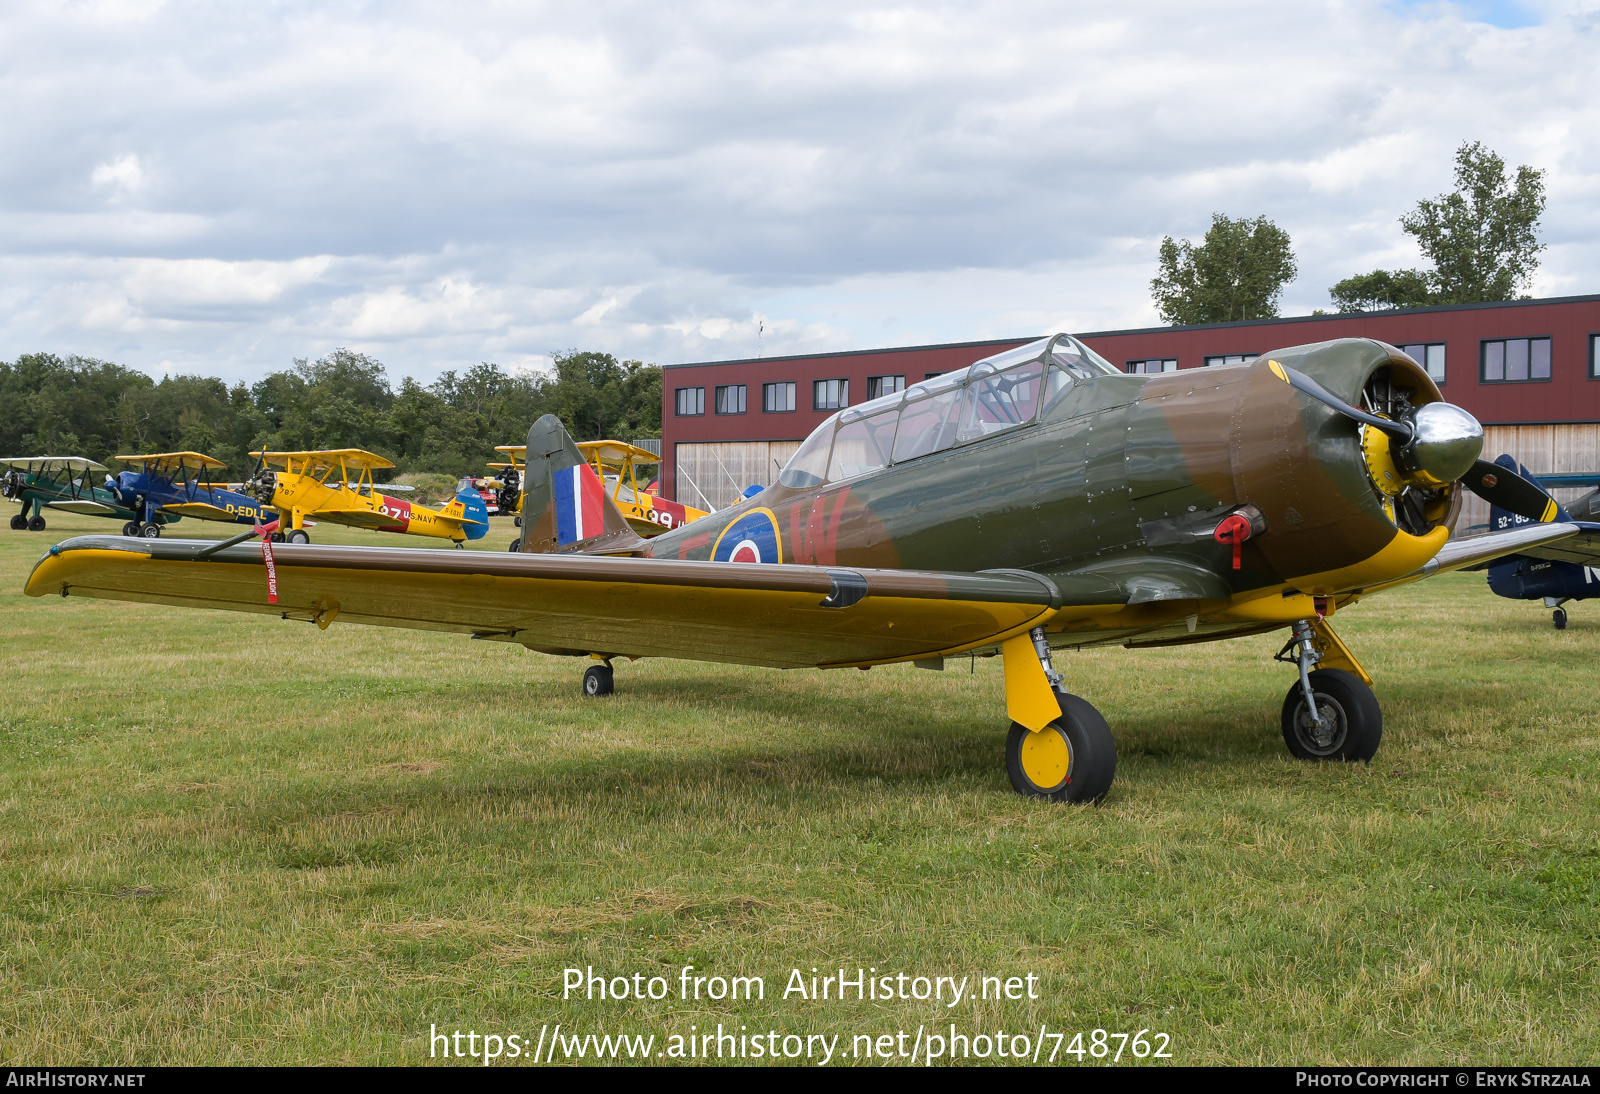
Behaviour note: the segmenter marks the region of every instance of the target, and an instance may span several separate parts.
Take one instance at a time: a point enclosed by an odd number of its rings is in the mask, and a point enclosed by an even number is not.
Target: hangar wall
[[[1435,354],[1443,394],[1485,423],[1487,457],[1509,451],[1536,474],[1600,470],[1600,295],[1288,318],[1262,321],[1080,333],[1084,341],[1118,367],[1133,371],[1200,368],[1220,359],[1248,357],[1279,348],[1342,337],[1369,337],[1400,346],[1420,346]],[[1031,337],[665,366],[663,380],[663,495],[691,505],[726,505],[751,484],[769,485],[783,461],[811,431],[839,407],[861,403],[890,384],[912,384],[1039,337]],[[1512,344],[1544,361],[1544,370],[1525,366],[1524,378],[1504,376]],[[1486,527],[1487,508],[1471,497],[1457,526],[1466,533]],[[1580,492],[1560,491],[1557,500],[1568,501]],[[1500,362],[1502,376],[1492,375],[1491,358]]]

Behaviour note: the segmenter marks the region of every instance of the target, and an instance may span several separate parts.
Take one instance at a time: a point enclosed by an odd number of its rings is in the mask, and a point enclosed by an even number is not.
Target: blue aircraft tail
[[[476,540],[484,537],[489,529],[487,508],[479,492],[469,485],[460,489],[456,496],[456,500],[462,503],[464,511],[463,515],[470,521],[479,522],[463,524],[463,531],[467,539]]]

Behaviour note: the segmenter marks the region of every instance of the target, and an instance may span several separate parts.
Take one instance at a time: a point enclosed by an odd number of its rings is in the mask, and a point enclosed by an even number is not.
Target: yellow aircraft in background
[[[708,512],[659,497],[639,485],[637,481],[639,467],[659,464],[662,458],[648,450],[616,440],[577,442],[577,449],[604,484],[607,492],[630,526],[641,537],[650,538],[705,516]],[[509,469],[516,475],[519,490],[526,457],[526,446],[497,446],[495,451],[507,454],[510,462],[488,463],[489,468],[502,471]],[[520,492],[515,507],[520,527],[521,499]]]
[[[277,536],[290,543],[307,543],[311,540],[303,525],[307,518],[374,530],[450,539],[460,546],[464,540],[480,538],[488,532],[488,513],[476,490],[465,488],[441,511],[381,494],[372,481],[373,470],[394,468],[392,461],[360,449],[293,452],[252,452],[261,461],[258,473],[249,485],[258,499],[278,510],[281,519]]]

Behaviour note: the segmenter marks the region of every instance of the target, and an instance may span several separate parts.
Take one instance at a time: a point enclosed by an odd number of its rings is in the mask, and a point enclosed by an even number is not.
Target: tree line
[[[1543,246],[1536,231],[1546,203],[1543,172],[1524,165],[1509,174],[1504,159],[1478,142],[1463,143],[1455,153],[1454,191],[1421,201],[1399,219],[1403,231],[1413,237],[1432,266],[1427,269],[1377,270],[1343,279],[1329,288],[1330,299],[1340,312],[1363,312],[1407,307],[1511,300],[1531,283]],[[1232,219],[1218,212],[1200,244],[1164,237],[1158,253],[1158,271],[1149,288],[1164,323],[1185,325],[1278,317],[1282,290],[1298,273],[1289,235],[1265,217]]]
[[[439,473],[454,477],[482,472],[496,445],[521,444],[531,423],[544,413],[556,413],[577,440],[659,438],[661,426],[661,368],[588,350],[556,354],[550,373],[512,373],[491,362],[444,373],[430,385],[406,376],[395,389],[379,359],[341,348],[318,360],[296,359],[289,369],[272,373],[252,385],[193,375],[169,376],[159,381],[126,366],[84,357],[29,354],[0,366],[0,456],[80,455],[103,462],[114,455],[196,450],[226,462],[231,473],[242,477],[253,465],[249,451],[363,448],[394,461],[400,472]]]

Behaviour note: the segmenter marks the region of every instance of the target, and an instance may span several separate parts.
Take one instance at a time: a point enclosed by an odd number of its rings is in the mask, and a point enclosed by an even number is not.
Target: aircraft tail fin
[[[530,553],[628,553],[643,545],[645,541],[633,531],[557,417],[548,413],[535,422],[528,432],[522,503],[523,529],[518,551]]]
[[[1491,532],[1500,531],[1535,522],[1496,506],[1491,506],[1489,528]],[[1493,461],[1497,465],[1518,474],[1549,494],[1537,478],[1509,454],[1502,454]],[[1557,508],[1554,522],[1572,522],[1573,518],[1566,508],[1557,503]]]
[[[478,491],[469,485],[458,491],[451,508],[463,519],[462,531],[468,540],[475,540],[483,538],[489,530],[487,507]]]

